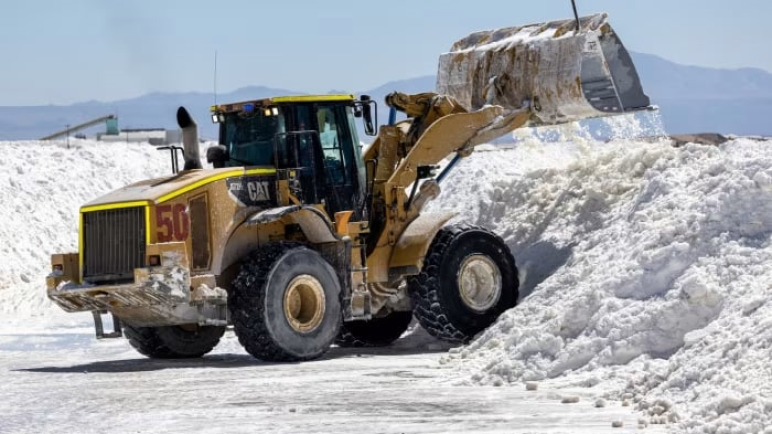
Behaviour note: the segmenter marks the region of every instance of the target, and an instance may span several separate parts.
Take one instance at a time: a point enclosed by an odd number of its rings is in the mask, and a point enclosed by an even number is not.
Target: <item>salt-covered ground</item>
[[[75,251],[78,205],[130,181],[169,173],[168,155],[145,145],[75,143],[73,148],[37,142],[0,143],[0,196],[10,212],[1,230],[0,293],[0,395],[0,432],[116,431],[121,432],[195,431],[234,432],[272,428],[277,432],[359,432],[364,425],[372,432],[636,432],[639,424],[656,433],[664,421],[671,432],[720,433],[772,433],[772,372],[767,362],[772,354],[772,305],[766,302],[770,292],[772,213],[772,142],[737,139],[718,147],[691,145],[677,149],[666,142],[638,142],[629,140],[544,143],[527,137],[512,149],[487,147],[461,163],[443,187],[442,198],[431,207],[460,211],[460,219],[485,225],[501,234],[516,254],[521,274],[521,303],[470,345],[444,353],[418,333],[400,349],[363,355],[337,350],[324,360],[300,365],[268,365],[250,360],[229,333],[223,345],[205,361],[178,365],[141,359],[124,341],[94,342],[84,316],[60,314],[43,296],[50,252]],[[559,404],[567,396],[581,397],[578,404]],[[538,392],[525,392],[525,382],[538,384]],[[610,428],[615,419],[625,423],[623,430]],[[604,407],[593,406],[602,397]]]
[[[145,434],[166,433],[471,433],[634,434],[637,417],[630,408],[611,402],[600,408],[595,408],[596,390],[542,388],[531,393],[520,387],[501,388],[490,385],[454,385],[447,377],[448,371],[438,361],[447,348],[418,332],[389,349],[361,350],[333,349],[320,360],[296,364],[274,364],[259,362],[247,354],[230,331],[214,352],[199,360],[150,360],[139,355],[122,340],[94,341],[88,314],[58,315],[44,318],[5,317],[0,326],[0,433],[141,433]],[[561,404],[564,396],[581,398],[577,404]],[[627,429],[612,428],[614,422],[622,422]]]

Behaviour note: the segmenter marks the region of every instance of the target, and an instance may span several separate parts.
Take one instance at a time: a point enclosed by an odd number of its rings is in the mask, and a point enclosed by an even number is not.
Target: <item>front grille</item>
[[[146,232],[144,207],[133,207],[89,212],[83,213],[83,252],[84,258],[83,271],[84,281],[92,283],[119,283],[133,280],[133,269],[144,265]]]

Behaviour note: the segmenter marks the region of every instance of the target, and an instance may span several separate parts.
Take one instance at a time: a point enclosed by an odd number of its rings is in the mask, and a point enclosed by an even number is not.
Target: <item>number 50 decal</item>
[[[189,231],[189,218],[184,204],[168,204],[164,205],[160,205],[156,207],[156,218],[157,240],[160,243],[174,241],[183,241],[187,238]]]

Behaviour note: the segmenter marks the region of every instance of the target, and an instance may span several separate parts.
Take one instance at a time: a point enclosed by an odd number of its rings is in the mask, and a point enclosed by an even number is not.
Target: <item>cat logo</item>
[[[268,205],[273,202],[273,198],[275,195],[275,180],[269,177],[257,177],[252,176],[248,177],[230,178],[226,180],[229,195],[240,207],[257,206],[263,206]]]
[[[256,202],[265,201],[269,200],[269,182],[265,181],[248,181],[247,184],[247,190],[251,201]]]

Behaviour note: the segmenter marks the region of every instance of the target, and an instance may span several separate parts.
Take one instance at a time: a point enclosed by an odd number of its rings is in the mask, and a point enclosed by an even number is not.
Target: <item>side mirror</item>
[[[214,168],[220,168],[225,167],[225,162],[229,160],[228,149],[223,145],[217,145],[208,148],[206,154],[207,162],[212,164]]]
[[[377,104],[367,95],[362,95],[360,99],[361,108],[362,112],[365,134],[372,136],[376,135],[377,113]],[[375,108],[375,121],[374,123],[373,116],[373,105]]]

